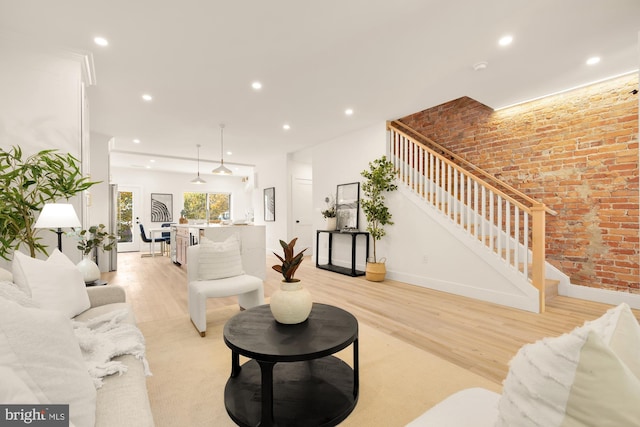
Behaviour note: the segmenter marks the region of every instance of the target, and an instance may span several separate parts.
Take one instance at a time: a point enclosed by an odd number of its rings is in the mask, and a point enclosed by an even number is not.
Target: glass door
[[[117,224],[118,252],[128,252],[139,251],[141,238],[140,239],[139,216],[141,214],[140,203],[140,189],[133,187],[119,186],[117,197]]]

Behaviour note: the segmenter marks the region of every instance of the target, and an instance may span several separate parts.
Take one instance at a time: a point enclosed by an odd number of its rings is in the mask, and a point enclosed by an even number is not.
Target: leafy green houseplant
[[[92,252],[94,248],[100,248],[105,251],[110,251],[116,246],[117,242],[116,236],[105,231],[105,225],[101,224],[97,226],[92,226],[87,230],[84,229],[79,231],[75,230],[66,234],[69,236],[74,237],[78,240],[77,249],[82,251],[83,255],[88,255]]]
[[[361,176],[365,178],[362,188],[364,196],[361,205],[367,221],[367,230],[373,239],[373,254],[372,263],[376,264],[379,263],[376,250],[376,241],[380,240],[386,233],[384,226],[389,225],[393,225],[391,213],[386,205],[385,195],[389,192],[394,191],[398,188],[395,182],[396,172],[392,163],[384,156],[369,163],[369,169],[361,172]],[[375,280],[370,276],[367,271],[367,278],[370,280]],[[371,268],[367,262],[367,269]],[[384,273],[381,278],[384,280]]]
[[[270,309],[276,321],[283,324],[297,324],[305,321],[309,316],[313,305],[311,296],[308,290],[302,287],[299,279],[294,278],[294,274],[300,265],[303,259],[305,249],[296,254],[294,248],[297,238],[295,238],[288,243],[284,241],[279,240],[284,252],[284,257],[274,253],[274,254],[282,263],[272,266],[274,270],[282,274],[283,279],[280,285],[280,289],[273,293],[270,300]]]
[[[326,204],[326,209],[322,211],[321,212],[321,213],[325,219],[330,218],[336,218],[337,214],[336,209],[335,200],[332,196],[327,196],[324,200]]]
[[[0,191],[2,195],[2,202],[0,206],[0,257],[9,260],[12,252],[24,245],[28,248],[31,257],[35,257],[37,252],[47,255],[47,246],[41,243],[41,238],[37,236],[38,230],[33,228],[36,212],[40,212],[46,203],[50,203],[69,198],[97,184],[82,176],[78,160],[70,154],[61,154],[54,149],[44,150],[30,156],[25,156],[21,148],[16,145],[8,149],[0,148]]]

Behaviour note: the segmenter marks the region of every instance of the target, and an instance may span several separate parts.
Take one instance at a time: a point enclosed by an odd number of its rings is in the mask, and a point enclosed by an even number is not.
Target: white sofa
[[[548,338],[523,346],[510,363],[510,370],[504,382],[502,394],[479,388],[466,389],[451,395],[408,424],[407,427],[530,427],[625,427],[640,426],[640,327],[628,305],[623,304],[609,310],[601,317],[559,337]]]
[[[143,362],[131,354],[115,357],[114,360],[123,362],[127,367],[127,372],[121,375],[116,374],[104,377],[102,387],[97,390],[96,403],[96,427],[102,426],[107,427],[114,426],[149,427],[154,425],[146,385],[146,376]],[[124,289],[118,286],[107,285],[87,288],[88,293],[91,303],[91,308],[75,317],[75,320],[85,321],[110,311],[118,310],[124,308],[129,311],[126,321],[135,325],[135,318],[129,306],[125,301],[125,294]]]
[[[12,277],[4,270],[0,273],[0,301],[0,404],[69,404],[70,425],[75,427],[154,426],[146,385],[146,377],[149,372],[144,355],[144,343],[130,306],[126,303],[124,288],[112,285],[85,287],[81,272],[58,252],[47,260],[23,259],[22,265],[16,266],[15,256]],[[87,349],[100,356],[118,354],[122,349],[118,342],[126,342],[127,350],[105,362],[94,363]],[[89,327],[111,334],[110,341],[100,341],[99,345],[93,345],[100,337],[90,334]],[[0,426],[3,420],[0,413]]]

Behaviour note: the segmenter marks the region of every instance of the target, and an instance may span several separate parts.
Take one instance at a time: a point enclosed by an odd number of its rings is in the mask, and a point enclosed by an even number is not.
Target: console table
[[[353,277],[365,275],[365,271],[359,270],[356,269],[356,245],[358,236],[365,236],[366,248],[365,264],[369,255],[369,232],[355,231],[343,232],[335,230],[317,230],[316,243],[316,267],[322,269],[348,275]],[[351,240],[351,268],[333,265],[332,262],[332,252],[333,236],[336,235],[341,235],[350,236]],[[319,242],[321,233],[328,233],[328,259],[327,264],[319,264]]]
[[[346,311],[330,305],[314,303],[309,317],[306,321],[296,325],[287,325],[276,322],[271,313],[269,305],[263,305],[240,312],[229,320],[224,327],[224,341],[232,351],[232,366],[231,375],[226,384],[224,395],[226,410],[234,422],[241,426],[279,427],[294,426],[335,426],[344,420],[353,410],[358,400],[359,382],[358,335],[358,323],[355,317]],[[353,346],[353,368],[333,354],[349,346]],[[253,359],[240,366],[239,355]]]

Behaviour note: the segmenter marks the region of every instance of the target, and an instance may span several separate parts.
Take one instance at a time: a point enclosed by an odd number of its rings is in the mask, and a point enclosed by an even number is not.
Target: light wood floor
[[[600,316],[611,306],[604,304],[556,296],[548,305],[545,314],[535,314],[389,280],[379,283],[369,282],[362,278],[354,278],[318,269],[310,258],[306,258],[296,274],[311,293],[314,301],[338,306],[354,314],[360,321],[498,383],[503,381],[508,371],[508,362],[522,345],[547,336],[557,336]],[[168,318],[183,317],[188,322],[186,270],[171,263],[168,257],[141,258],[139,253],[119,253],[117,272],[103,273],[103,279],[124,287],[139,323]],[[265,282],[265,296],[269,298],[279,284],[281,277],[269,267],[276,262],[275,256],[267,259],[267,278]],[[220,299],[208,299],[208,308],[236,304],[235,297]],[[640,319],[640,312],[635,311],[636,317]]]

